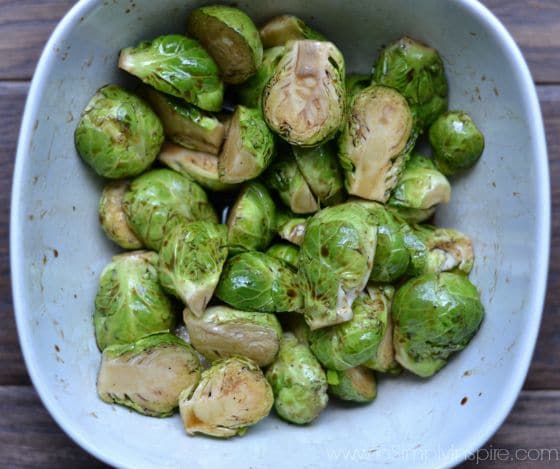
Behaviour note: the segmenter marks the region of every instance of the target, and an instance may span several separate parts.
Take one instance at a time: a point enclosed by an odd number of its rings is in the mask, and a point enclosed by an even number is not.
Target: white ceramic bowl
[[[524,381],[538,333],[546,281],[549,241],[549,181],[543,124],[535,91],[527,66],[509,34],[492,14],[476,1],[408,0],[280,0],[238,2],[258,22],[286,11],[304,17],[341,47],[350,71],[369,71],[381,45],[406,34],[437,47],[444,59],[450,84],[450,107],[467,110],[485,133],[487,145],[482,161],[467,176],[455,181],[452,202],[438,213],[438,223],[463,230],[472,235],[478,259],[471,279],[480,287],[487,314],[481,330],[469,347],[435,377],[425,381],[408,376],[380,381],[378,400],[366,407],[350,407],[333,403],[312,426],[298,428],[271,417],[251,429],[245,437],[226,441],[185,435],[178,418],[152,419],[102,403],[96,396],[95,385],[100,356],[95,344],[91,318],[98,275],[116,249],[101,232],[95,212],[102,183],[77,157],[72,137],[80,112],[96,89],[107,83],[128,80],[115,66],[119,49],[158,34],[183,31],[187,11],[201,2],[180,0],[148,0],[122,1],[81,0],[59,24],[43,52],[30,90],[21,129],[13,187],[11,234],[13,293],[21,345],[31,377],[46,407],[64,430],[86,450],[112,465],[134,467],[295,467],[341,467],[379,463],[393,467],[440,467],[453,465],[483,444],[497,429],[510,410]]]

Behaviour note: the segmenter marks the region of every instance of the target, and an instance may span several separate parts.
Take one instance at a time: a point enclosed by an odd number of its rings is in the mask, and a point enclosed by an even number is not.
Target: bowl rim
[[[512,372],[512,386],[505,398],[493,410],[492,415],[486,419],[492,424],[473,432],[457,451],[449,452],[440,460],[441,467],[451,467],[463,461],[484,445],[501,426],[513,408],[527,375],[535,348],[542,317],[547,284],[550,244],[550,221],[551,213],[549,167],[544,126],[536,88],[527,64],[517,44],[500,20],[484,5],[477,0],[456,0],[458,4],[491,30],[511,61],[517,66],[521,80],[526,84],[522,98],[524,105],[535,118],[529,125],[530,133],[536,137],[534,142],[536,179],[541,181],[536,190],[537,210],[535,216],[537,231],[537,254],[534,271],[535,289],[526,307],[534,313],[520,344],[520,349],[526,351],[520,358],[518,365]],[[65,15],[55,28],[44,47],[34,73],[26,101],[18,139],[11,197],[10,232],[10,263],[14,312],[21,350],[31,380],[43,404],[59,426],[75,443],[100,460],[110,465],[122,465],[122,461],[113,460],[77,430],[73,422],[59,412],[60,405],[50,393],[48,388],[40,378],[38,366],[31,352],[32,331],[25,319],[23,298],[25,294],[24,285],[24,266],[19,261],[23,256],[23,243],[20,235],[22,226],[21,197],[24,189],[23,180],[23,163],[33,135],[33,124],[36,118],[47,78],[56,58],[55,45],[89,13],[102,4],[102,0],[79,0]]]

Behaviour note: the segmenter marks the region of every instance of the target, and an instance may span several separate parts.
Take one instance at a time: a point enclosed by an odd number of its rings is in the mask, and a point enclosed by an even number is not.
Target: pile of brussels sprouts
[[[119,66],[143,82],[134,93],[112,84],[99,89],[84,110],[74,136],[79,155],[99,175],[112,180],[104,188],[99,206],[100,225],[111,240],[129,252],[116,255],[101,273],[93,317],[97,343],[103,354],[96,388],[103,401],[124,405],[146,415],[164,417],[179,409],[186,432],[225,437],[240,435],[274,409],[281,418],[300,425],[313,421],[327,405],[328,395],[360,404],[376,398],[375,373],[399,374],[403,369],[425,378],[439,371],[454,353],[464,349],[480,327],[485,312],[477,290],[467,277],[473,266],[472,240],[458,231],[425,224],[440,203],[448,203],[452,190],[447,178],[472,167],[482,154],[485,139],[465,112],[448,111],[448,92],[443,63],[437,51],[406,37],[383,48],[370,75],[347,75],[343,55],[333,43],[292,15],[273,18],[259,30],[245,13],[228,6],[208,6],[195,9],[187,19],[187,35],[165,35],[120,51]],[[434,157],[425,157],[414,148],[422,133],[430,139]],[[182,309],[183,326],[177,325],[177,313]]]

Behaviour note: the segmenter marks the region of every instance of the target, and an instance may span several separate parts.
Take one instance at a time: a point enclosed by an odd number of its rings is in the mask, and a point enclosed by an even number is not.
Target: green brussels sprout
[[[279,211],[276,220],[276,228],[280,238],[298,246],[302,245],[304,237],[307,218],[297,217],[293,214],[286,211]]]
[[[272,160],[274,152],[274,138],[263,119],[259,110],[237,105],[232,117],[227,136],[220,155],[218,164],[220,181],[227,183],[239,183],[258,177],[268,166]]]
[[[351,103],[351,101],[355,95],[362,91],[370,85],[372,81],[371,75],[359,74],[351,74],[346,76],[345,80],[346,94],[348,102]]]
[[[350,106],[349,116],[339,138],[339,158],[345,177],[346,190],[351,194],[366,199],[385,203],[396,184],[415,140],[412,125],[413,121],[409,106],[403,96],[393,89],[382,86],[372,85],[356,94]]]
[[[386,47],[381,53],[373,69],[373,79],[376,83],[397,89],[407,100],[410,105],[414,118],[416,128],[421,132],[426,128],[441,114],[447,110],[447,97],[448,87],[442,60],[436,50],[421,44],[405,36]]]
[[[166,135],[171,141],[188,149],[217,155],[224,141],[225,129],[223,123],[216,117],[198,108],[179,99],[146,87],[145,94],[150,104],[161,120]]]
[[[278,259],[257,251],[251,251],[236,255],[228,260],[225,264],[221,278],[215,293],[218,298],[234,308],[246,311],[271,312],[279,312],[299,311],[302,307],[303,298],[299,285],[297,275],[289,265]]]
[[[228,230],[228,242],[230,249],[230,254],[235,254],[249,250],[265,250],[269,245],[274,235],[276,210],[275,205],[266,187],[260,181],[253,181],[245,186],[229,213],[227,222]]]
[[[428,250],[424,242],[420,238],[415,230],[410,226],[397,213],[395,216],[396,220],[400,223],[403,236],[404,243],[410,256],[410,262],[406,274],[413,277],[423,273],[426,267]]]
[[[328,390],[330,394],[342,400],[363,403],[371,402],[377,397],[377,387],[374,373],[369,369],[363,366],[359,366],[341,371],[331,370],[327,370],[327,380],[329,385]]]
[[[222,269],[228,255],[226,226],[206,221],[186,223],[180,223],[165,232],[159,254],[158,270],[159,280],[164,290],[182,300],[185,305],[197,316],[201,316],[211,298],[219,280]]]
[[[314,30],[305,24],[304,21],[292,15],[280,15],[269,20],[260,30],[260,34],[264,48],[269,48],[279,46],[283,46],[287,41],[309,39],[311,40],[322,41],[326,40],[322,34]]]
[[[219,71],[218,67],[210,55],[196,40],[175,34],[157,37],[151,41],[143,41],[136,47],[131,47],[123,49],[120,54],[118,66],[159,91],[175,96],[208,111],[220,111],[223,103],[224,86],[219,77]]]
[[[338,164],[337,153],[337,149],[332,141],[319,146],[306,148],[296,147],[292,147],[293,153],[298,167],[303,177],[309,186],[312,192],[323,206],[335,205],[341,203],[345,198],[343,178],[341,169]]]
[[[438,274],[430,273],[412,279],[399,288],[394,298],[393,309],[394,332],[393,339],[397,361],[406,369],[421,377],[430,377],[442,368],[452,354],[465,348],[478,330],[483,319],[484,311],[477,289],[466,276],[447,272]]]
[[[271,246],[266,252],[266,254],[279,260],[283,261],[295,269],[297,268],[299,249],[298,247],[291,244],[283,243],[279,243]]]
[[[223,5],[212,5],[198,8],[191,12],[187,22],[187,30],[189,34],[200,41],[216,62],[220,70],[224,83],[235,84],[243,83],[256,72],[262,61],[263,53],[263,47],[259,32],[250,17],[240,9]]]
[[[194,220],[217,222],[217,215],[208,200],[205,192],[198,184],[173,171],[166,169],[157,169],[148,172],[135,179],[131,184],[129,191],[124,195],[123,206],[128,224],[148,248],[159,251],[162,239],[166,231],[182,221],[196,221]]]
[[[130,186],[128,181],[123,180],[121,181],[115,181],[108,184],[103,189],[98,208],[99,219],[103,230],[111,240],[124,249],[139,249],[143,247],[142,243],[130,228],[127,223],[125,214],[122,206],[124,195]]]
[[[99,286],[95,299],[95,307],[93,318],[97,344],[101,351],[111,345],[129,343],[149,334],[160,332],[167,332],[172,329],[175,323],[175,314],[170,300],[165,294],[158,281],[157,267],[158,257],[157,253],[146,251],[135,251],[128,253],[114,256],[111,263],[104,268],[100,276]]]
[[[76,148],[81,157],[98,175],[112,179],[118,179],[135,176],[146,170],[156,158],[164,139],[164,132],[160,120],[147,104],[138,97],[116,85],[108,85],[99,89],[84,109],[74,135]]]
[[[387,204],[409,223],[419,223],[428,219],[435,211],[437,205],[441,203],[448,203],[451,196],[451,187],[446,177],[436,169],[431,160],[417,153],[413,153],[407,163]]]
[[[484,137],[471,118],[467,113],[460,111],[450,111],[440,116],[431,126],[429,132],[429,139],[433,149],[435,163],[438,169],[445,175],[453,175],[474,166],[479,159],[483,152],[485,144]]]
[[[163,144],[158,159],[161,163],[189,179],[191,179],[205,188],[214,191],[230,191],[236,189],[237,185],[225,183],[219,180],[218,163],[218,157],[212,154],[192,150],[167,142]]]
[[[273,395],[271,387],[258,366],[252,360],[242,357],[234,357],[214,362],[211,367],[203,372],[198,386],[191,386],[186,388],[179,397],[179,408],[184,428],[189,435],[200,433],[222,438],[227,438],[246,433],[248,427],[257,423],[268,415],[273,405]]]
[[[263,367],[272,363],[278,352],[282,333],[282,329],[275,315],[270,313],[240,311],[224,306],[215,306],[207,309],[201,317],[197,317],[188,309],[184,310],[183,316],[191,342],[197,351],[210,361],[231,357],[236,355],[246,357],[254,361],[258,366]]]
[[[191,346],[174,335],[167,333],[148,335],[130,344],[114,345],[104,348],[97,383],[98,396],[105,402],[123,405],[143,414],[156,417],[166,417],[172,415],[179,404],[179,395],[183,389],[196,385],[199,381],[201,373],[200,362]]]
[[[299,273],[303,289],[305,318],[312,330],[348,321],[352,318],[352,303],[366,285],[372,270],[377,240],[377,228],[371,222],[369,212],[357,203],[348,203],[325,208],[308,220],[305,230],[305,235],[299,258]]]
[[[277,359],[267,370],[266,377],[273,389],[275,410],[280,417],[290,422],[298,424],[305,424],[315,420],[328,403],[327,384],[325,373],[317,360],[306,345],[300,343],[292,333],[284,333]]]
[[[342,125],[345,113],[344,60],[342,54],[333,43],[308,40],[288,41],[284,54],[264,90],[263,101],[263,112],[269,127],[290,144],[300,146],[316,146],[334,137]]]

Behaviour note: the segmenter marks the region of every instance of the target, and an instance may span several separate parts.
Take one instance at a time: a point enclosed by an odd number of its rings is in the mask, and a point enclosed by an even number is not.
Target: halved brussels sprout
[[[483,135],[476,126],[472,119],[467,113],[460,111],[450,111],[440,116],[431,126],[429,132],[429,137],[434,153],[434,158],[436,166],[443,174],[452,175],[470,168],[474,166],[479,159],[483,152],[485,143]]]
[[[128,224],[148,248],[159,251],[162,239],[166,231],[182,221],[196,221],[194,220],[217,222],[217,215],[208,200],[205,192],[197,183],[173,171],[166,169],[157,169],[148,172],[135,179],[131,184],[129,191],[124,195],[123,206]]]
[[[224,306],[215,306],[207,309],[202,316],[197,318],[190,310],[185,309],[183,315],[191,342],[197,351],[210,361],[231,357],[236,355],[246,357],[254,361],[258,366],[263,367],[272,363],[278,352],[282,333],[282,329],[275,315],[270,313],[240,311]]]
[[[221,300],[233,307],[244,311],[279,312],[299,311],[302,307],[303,298],[297,275],[289,265],[280,260],[257,251],[251,251],[236,255],[227,261],[215,294]]]
[[[342,54],[333,43],[308,40],[299,40],[287,42],[285,52],[265,89],[263,97],[263,109],[266,120],[271,129],[292,145],[303,146],[316,146],[335,136],[342,124],[345,112],[344,61]]]
[[[81,157],[98,175],[112,179],[118,179],[135,176],[146,170],[156,158],[164,139],[163,127],[158,117],[145,102],[133,94],[115,85],[108,85],[99,89],[84,109],[74,135],[76,148]]]
[[[218,65],[222,79],[225,83],[234,84],[242,83],[255,73],[262,61],[263,49],[259,32],[250,17],[238,8],[222,5],[212,5],[198,8],[190,13],[187,23],[187,30],[189,34],[199,40],[204,47],[214,59]]]
[[[415,125],[421,133],[426,128],[441,114],[447,110],[447,94],[448,88],[443,63],[437,51],[419,43],[405,36],[386,47],[381,53],[373,69],[373,80],[377,83],[397,89],[408,101],[415,119]]]
[[[346,76],[345,80],[346,94],[348,102],[351,103],[354,96],[366,88],[372,83],[372,79],[371,75],[359,74],[351,74]]]
[[[126,48],[121,51],[118,64],[119,67],[137,77],[145,83],[160,91],[177,97],[208,111],[220,111],[222,106],[224,90],[223,84],[219,77],[219,71],[218,67],[210,55],[196,40],[175,34],[157,37],[151,41],[143,41],[135,47]]]
[[[312,330],[348,321],[352,318],[352,305],[359,292],[364,289],[372,270],[377,240],[377,227],[371,223],[369,212],[357,203],[348,203],[323,209],[307,221],[304,240],[300,251],[299,262],[299,272],[304,294],[304,311],[307,322]]]
[[[129,253],[114,256],[111,263],[104,268],[100,276],[99,286],[95,299],[95,308],[93,316],[97,344],[101,351],[111,345],[129,343],[149,334],[160,332],[166,332],[172,329],[175,323],[175,314],[171,302],[159,284],[157,270],[158,256],[155,252],[143,251],[134,251]]]
[[[220,150],[225,136],[224,125],[214,116],[198,108],[179,99],[146,87],[145,91],[146,97],[161,120],[166,136],[175,143],[189,149],[217,155]]]
[[[328,403],[327,384],[325,373],[317,360],[306,345],[300,343],[292,333],[285,333],[280,346],[280,351],[276,360],[267,370],[266,377],[273,389],[275,410],[280,417],[290,422],[298,424],[305,424],[315,420]]]
[[[268,191],[264,185],[256,180],[247,185],[239,195],[235,203],[229,213],[227,221],[228,231],[228,244],[230,248],[230,253],[234,254],[250,250],[263,250],[268,247],[274,235],[276,210],[275,205]]]
[[[393,89],[382,86],[373,85],[356,94],[351,104],[347,120],[339,139],[339,156],[345,177],[346,188],[350,194],[366,199],[385,203],[396,184],[406,161],[408,152],[414,144],[413,121],[409,106],[403,96]]]
[[[97,382],[98,395],[103,401],[127,406],[142,414],[157,417],[166,417],[172,415],[179,404],[179,396],[182,390],[198,384],[201,373],[200,363],[192,347],[181,339],[169,333],[163,333],[148,336],[130,344],[113,345],[104,349]]]
[[[226,183],[240,183],[258,177],[267,167],[271,162],[274,152],[274,138],[263,119],[259,110],[238,105],[235,109],[222,151],[220,155],[218,164],[220,180]]]
[[[305,24],[303,20],[293,15],[280,15],[269,20],[260,30],[260,34],[264,48],[267,48],[284,45],[287,41],[307,39],[319,41],[327,40],[322,34],[314,30]]]
[[[276,227],[278,234],[282,239],[301,247],[305,233],[305,228],[308,218],[298,217],[291,213],[286,211],[279,211],[276,220]]]
[[[269,414],[273,404],[273,394],[271,388],[259,367],[252,361],[243,357],[234,357],[214,362],[211,367],[204,371],[198,386],[187,387],[181,394],[179,398],[179,408],[185,430],[190,435],[200,433],[217,437],[226,438],[244,434],[250,426],[255,424]]]
[[[370,402],[376,398],[377,394],[377,387],[374,373],[369,369],[362,366],[359,366],[341,371],[327,370],[327,380],[329,385],[328,390],[330,394],[342,400],[364,403]]]
[[[103,189],[98,208],[99,219],[103,230],[111,240],[124,249],[141,249],[142,243],[130,228],[127,223],[125,214],[122,205],[125,192],[129,189],[129,181],[115,181],[108,184]]]
[[[197,316],[201,316],[211,298],[218,283],[223,266],[228,256],[227,239],[227,228],[223,225],[205,221],[180,223],[165,232],[159,254],[158,270],[160,283],[165,290],[179,298]]]
[[[271,246],[266,252],[266,254],[277,259],[279,259],[290,265],[292,267],[297,269],[298,258],[299,252],[299,248],[291,244],[283,243],[279,243]]]
[[[478,291],[466,276],[447,272],[438,274],[426,274],[412,279],[398,289],[393,304],[394,333],[393,338],[397,361],[405,368],[422,378],[431,376],[442,368],[452,354],[465,348],[478,330],[483,319],[484,311]]]

